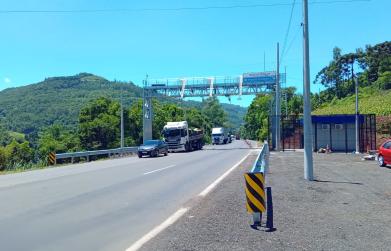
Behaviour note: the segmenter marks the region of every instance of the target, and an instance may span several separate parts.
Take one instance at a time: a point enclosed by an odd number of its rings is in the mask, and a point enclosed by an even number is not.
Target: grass
[[[363,114],[390,115],[391,115],[391,90],[383,91],[385,90],[377,90],[369,87],[359,89],[359,112]],[[355,114],[355,95],[353,95],[339,100],[335,99],[329,103],[325,104],[321,107],[312,112],[315,115],[338,114]]]
[[[17,173],[28,171],[43,169],[50,167],[43,163],[39,162],[40,163],[30,163],[16,164],[16,165],[12,167],[8,167],[1,171],[0,170],[0,175],[4,175],[8,174]]]

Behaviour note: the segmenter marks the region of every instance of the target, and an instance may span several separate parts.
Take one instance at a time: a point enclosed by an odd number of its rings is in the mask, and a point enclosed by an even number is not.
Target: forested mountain
[[[33,134],[45,127],[54,124],[61,124],[68,128],[76,128],[78,123],[78,118],[80,110],[88,101],[100,97],[107,97],[115,100],[119,100],[122,92],[125,107],[135,100],[135,97],[142,97],[142,89],[130,82],[126,82],[109,81],[101,77],[86,73],[81,73],[74,76],[48,78],[41,82],[21,87],[12,88],[6,89],[0,92],[0,121],[8,130],[29,134]],[[239,106],[228,104],[222,104],[228,115],[229,122],[235,127],[239,127],[242,122],[246,109]],[[170,100],[170,102],[179,103],[186,107],[201,107],[201,102]]]

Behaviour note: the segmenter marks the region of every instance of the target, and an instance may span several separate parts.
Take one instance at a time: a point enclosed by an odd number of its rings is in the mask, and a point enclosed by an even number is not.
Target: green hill
[[[379,116],[382,115],[391,115],[391,90],[380,90],[376,88],[372,87],[368,87],[360,89],[359,94],[359,112],[363,114],[375,114]],[[355,95],[352,95],[341,99],[333,99],[331,102],[322,104],[322,106],[312,112],[317,115],[322,114],[355,114]]]
[[[114,81],[109,81],[101,77],[86,73],[81,73],[75,76],[57,77],[48,78],[41,82],[20,87],[6,89],[0,92],[0,121],[9,130],[26,134],[34,134],[42,128],[55,123],[63,125],[70,128],[74,128],[77,126],[79,111],[89,100],[103,96],[114,99],[120,99],[121,91],[123,94],[124,105],[129,106],[135,97],[142,97],[142,89],[131,82],[127,83]],[[243,117],[247,109],[239,106],[228,104],[222,104],[228,115],[229,120],[235,127],[239,127],[243,120]],[[171,102],[180,103],[184,106],[189,107],[201,107],[201,102],[171,100]]]

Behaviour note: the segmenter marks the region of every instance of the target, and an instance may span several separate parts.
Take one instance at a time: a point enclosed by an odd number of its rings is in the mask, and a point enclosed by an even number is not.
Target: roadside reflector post
[[[48,156],[48,161],[49,165],[54,165],[58,164],[56,162],[56,153],[54,152],[50,152]]]
[[[266,189],[267,199],[267,215],[266,228],[268,228],[267,232],[272,232],[276,230],[274,227],[273,222],[273,207],[272,196],[272,192],[271,187],[267,187]]]
[[[253,215],[254,225],[259,227],[261,224],[261,214],[266,211],[266,202],[264,188],[264,178],[263,173],[258,172],[258,173],[244,173],[246,186],[245,188],[246,198],[246,205],[247,211]]]
[[[266,213],[266,204],[265,181],[265,175],[269,165],[268,154],[269,154],[268,143],[265,141],[259,154],[250,172],[244,174],[245,182],[246,206],[247,212],[253,216],[253,226],[261,226],[262,217],[262,213]],[[266,216],[269,217],[269,215]]]

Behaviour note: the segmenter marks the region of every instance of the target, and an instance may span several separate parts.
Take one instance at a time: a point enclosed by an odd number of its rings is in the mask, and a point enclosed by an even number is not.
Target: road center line
[[[149,172],[143,173],[143,175],[146,175],[161,171],[167,169],[177,166],[175,165],[172,165],[162,168],[154,170]]]
[[[161,224],[157,226],[144,236],[129,247],[126,251],[135,251],[142,247],[142,246],[157,235],[166,228],[174,223],[183,215],[190,209],[188,208],[181,208],[177,211],[162,223]]]

